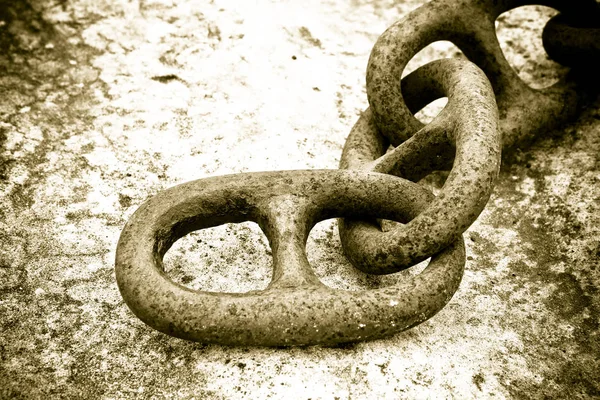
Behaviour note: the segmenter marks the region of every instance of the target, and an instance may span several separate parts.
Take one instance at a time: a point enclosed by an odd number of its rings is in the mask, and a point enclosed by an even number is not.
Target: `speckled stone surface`
[[[507,159],[487,209],[466,233],[467,269],[457,294],[439,314],[416,328],[384,340],[334,348],[315,347],[286,349],[232,348],[195,344],[166,336],[142,324],[123,303],[114,278],[114,253],[121,228],[139,204],[160,190],[193,179],[235,172],[303,168],[336,168],[346,135],[367,103],[364,74],[372,44],[387,27],[419,5],[420,1],[193,2],[189,1],[33,0],[26,2],[0,1],[0,342],[0,398],[275,398],[588,398],[600,395],[600,292],[600,101],[596,101],[573,125],[548,133],[530,149],[518,150]],[[269,281],[271,253],[265,238],[255,224],[221,226],[186,236],[167,253],[166,265],[171,278],[192,288],[236,292],[265,288]],[[500,17],[497,30],[509,61],[534,88],[548,86],[566,71],[545,57],[540,38],[543,22],[553,14],[548,8],[526,7]],[[325,285],[352,290],[390,285],[402,279],[404,273],[381,277],[369,276],[353,270],[343,256],[334,220],[317,224],[308,241],[308,258]],[[458,50],[446,42],[427,47],[409,64],[408,71],[436,58],[454,56]],[[427,121],[442,107],[440,100],[419,115]]]

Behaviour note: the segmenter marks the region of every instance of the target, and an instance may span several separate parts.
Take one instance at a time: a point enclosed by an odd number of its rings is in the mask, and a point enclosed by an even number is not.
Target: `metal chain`
[[[580,1],[575,8],[568,0],[536,1],[564,12],[548,22],[542,37],[550,57],[574,68],[566,78],[548,89],[534,90],[521,81],[504,57],[497,40],[494,23],[499,14],[531,2],[520,0],[437,0],[426,4],[392,26],[379,38],[372,51],[367,70],[367,93],[370,107],[358,119],[345,144],[339,170],[284,171],[228,175],[189,182],[158,193],[139,208],[124,227],[116,250],[116,277],[124,301],[140,319],[157,330],[181,338],[208,343],[273,346],[327,344],[373,339],[391,335],[426,321],[447,304],[459,286],[464,271],[465,253],[462,234],[481,213],[489,198],[500,167],[501,150],[529,143],[538,133],[548,131],[575,117],[581,108],[599,92],[597,64],[590,65],[600,58],[599,5],[593,0]],[[195,291],[172,282],[164,272],[162,258],[174,242],[188,233],[222,224],[245,221],[257,222],[268,239],[273,253],[273,278],[267,289],[242,294]],[[371,274],[395,273],[430,257],[430,264],[420,273],[392,287],[352,292],[332,289],[321,283],[308,263],[305,247],[310,230],[317,222],[334,217],[341,218],[338,225],[345,254],[356,268]],[[444,59],[427,64],[400,80],[403,70],[412,57],[429,43],[448,39],[457,45],[470,60]],[[440,96],[449,98],[446,107],[431,123],[424,125],[414,117],[414,113]],[[439,169],[451,169],[438,197],[415,182]],[[398,228],[383,233],[377,218],[403,222]]]

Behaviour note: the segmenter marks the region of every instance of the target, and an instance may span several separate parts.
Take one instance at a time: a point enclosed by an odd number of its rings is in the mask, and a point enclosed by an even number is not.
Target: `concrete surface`
[[[600,102],[596,102],[575,124],[548,134],[530,149],[515,153],[504,167],[496,191],[480,219],[465,233],[468,259],[462,285],[448,306],[432,319],[414,329],[388,339],[334,348],[255,349],[206,346],[171,338],[146,327],[124,306],[114,279],[113,262],[120,229],[141,202],[163,188],[202,177],[235,172],[303,168],[336,168],[346,135],[367,103],[363,80],[369,52],[377,37],[391,24],[423,1],[312,0],[308,1],[34,0],[19,2],[1,0],[0,7],[0,398],[298,398],[302,399],[431,398],[589,398],[600,395],[600,318]],[[192,288],[241,292],[266,287],[270,272],[270,250],[257,226],[247,223],[196,232],[179,241],[167,255],[169,275]],[[566,70],[546,58],[541,45],[540,29],[553,11],[529,6],[502,16],[497,28],[508,58],[523,78],[538,88],[551,83]],[[331,286],[352,289],[392,284],[402,276],[370,277],[353,270],[343,258],[334,221],[317,225],[308,243],[309,258],[323,281]],[[455,55],[457,50],[443,41],[426,49],[410,64],[412,68],[436,58]],[[442,105],[439,101],[420,115],[430,119]]]

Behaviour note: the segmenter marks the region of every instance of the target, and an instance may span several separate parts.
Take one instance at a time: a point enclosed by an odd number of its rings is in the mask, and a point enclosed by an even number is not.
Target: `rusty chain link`
[[[363,112],[345,143],[339,170],[282,171],[229,175],[193,181],[162,191],[141,205],[125,226],[118,243],[115,268],[118,285],[125,302],[140,319],[157,330],[181,338],[208,343],[273,346],[327,344],[373,339],[391,335],[423,322],[443,308],[457,290],[464,270],[465,254],[462,233],[474,222],[488,201],[500,166],[501,151],[528,143],[539,133],[548,131],[575,117],[580,109],[598,94],[598,64],[592,64],[600,58],[599,6],[594,0],[579,1],[576,7],[568,0],[543,0],[535,2],[563,11],[548,22],[542,38],[550,57],[573,68],[563,80],[548,89],[534,90],[524,83],[506,61],[497,41],[494,24],[497,17],[510,9],[533,3],[521,0],[438,0],[425,4],[386,30],[373,47],[367,70],[367,91],[370,108]],[[267,289],[240,294],[195,291],[171,281],[164,272],[162,257],[176,240],[195,230],[244,221],[257,222],[269,240],[273,255],[273,278]],[[400,271],[430,257],[431,261],[422,272],[395,286],[372,290],[354,291],[333,290],[321,283],[308,263],[305,247],[310,230],[319,221],[337,217],[344,252],[355,267],[368,273],[385,274]],[[418,51],[437,40],[450,40],[471,60],[445,59],[431,62],[401,79],[405,66]],[[432,122],[424,126],[413,114],[439,97],[448,97],[448,104]],[[445,183],[437,197],[416,182],[433,171],[451,169]],[[377,219],[388,219],[404,223],[391,231],[383,232]]]

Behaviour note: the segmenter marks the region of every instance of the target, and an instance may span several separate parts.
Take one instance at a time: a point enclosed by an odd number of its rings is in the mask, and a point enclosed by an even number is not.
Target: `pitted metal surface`
[[[119,234],[139,205],[164,189],[195,179],[243,172],[337,168],[347,134],[368,105],[364,77],[371,47],[385,29],[427,1],[337,0],[229,2],[188,0],[128,2],[109,0],[25,1],[0,3],[0,89],[0,312],[0,398],[58,398],[117,399],[177,398],[279,399],[297,395],[315,399],[450,398],[594,398],[600,395],[600,344],[599,309],[600,165],[600,97],[565,126],[542,132],[532,146],[503,153],[503,165],[487,206],[463,236],[467,258],[460,286],[446,306],[430,319],[402,333],[375,340],[333,346],[275,347],[220,346],[182,340],[151,328],[134,315],[123,300],[115,280],[114,264]],[[256,222],[227,224],[192,232],[174,243],[163,259],[164,272],[169,280],[194,291],[242,294],[267,289],[272,275],[272,248]],[[557,12],[544,6],[527,6],[502,14],[496,22],[497,37],[507,60],[523,80],[535,88],[549,87],[570,71],[550,59],[541,41],[544,26]],[[426,262],[391,275],[370,275],[354,268],[343,253],[336,218],[319,222],[311,231],[305,248],[311,269],[325,286],[340,291],[364,291],[401,285],[425,268]],[[406,67],[407,72],[440,58],[462,56],[450,42],[435,42],[416,55]],[[447,172],[435,172],[418,183],[438,194]],[[427,124],[445,104],[439,99],[415,115]],[[383,221],[384,231],[395,224]]]
[[[360,222],[356,220],[340,220],[340,234],[346,255],[356,267],[366,272],[379,274],[392,273],[411,266],[435,254],[461,235],[478,216],[488,200],[500,166],[500,138],[497,126],[497,110],[492,90],[480,69],[468,62],[447,59],[434,62],[420,68],[408,77],[409,87],[419,88],[421,93],[426,93],[427,98],[412,101],[416,108],[432,101],[446,95],[449,99],[448,104],[435,120],[421,129],[402,145],[382,156],[383,146],[367,145],[383,141],[373,123],[358,121],[350,134],[341,159],[341,167],[362,168],[417,179],[453,160],[452,170],[441,192],[425,210],[407,224],[390,232],[382,233],[377,222]],[[371,119],[372,115],[370,109],[362,115],[361,119]],[[374,153],[369,150],[380,150]]]
[[[525,1],[448,1],[431,1],[387,29],[378,40],[371,53],[367,70],[367,90],[370,108],[361,118],[373,118],[373,123],[359,121],[351,132],[341,162],[341,168],[367,168],[417,180],[436,170],[447,169],[455,157],[452,170],[436,203],[419,217],[406,226],[382,234],[378,222],[340,222],[340,233],[346,254],[356,267],[368,273],[393,273],[426,259],[462,233],[478,216],[488,199],[494,175],[499,167],[500,141],[506,150],[531,142],[536,135],[566,122],[598,91],[598,83],[587,73],[573,74],[549,88],[541,90],[532,89],[521,80],[506,60],[498,43],[494,23],[499,15],[513,8],[530,4]],[[496,116],[479,112],[482,99],[466,99],[469,94],[490,96],[491,89],[474,85],[462,88],[461,97],[453,92],[447,76],[455,71],[454,84],[460,80],[464,86],[471,68],[438,62],[425,66],[401,80],[403,70],[413,56],[426,46],[438,40],[451,40],[484,71],[495,92],[500,116],[499,126],[501,139],[489,135],[482,139],[482,146],[458,142],[450,119],[455,118],[463,129],[462,135],[496,131]],[[590,60],[598,53],[597,29],[589,28],[579,34],[585,37],[575,44],[576,29],[562,24],[558,33],[559,15],[552,22],[545,36],[570,47],[556,48],[555,52],[571,59],[576,48],[580,59]],[[439,97],[449,97],[449,104],[436,119],[426,126],[413,116],[415,112]],[[588,13],[596,5],[595,1],[584,2],[574,10],[559,1],[546,4],[590,20]],[[364,146],[364,141],[381,142],[374,154],[356,154],[355,146],[362,150],[371,150],[374,146]],[[388,143],[397,147],[382,160],[362,166],[380,156]],[[428,224],[418,225],[421,220],[428,220]],[[486,122],[493,125],[483,129]],[[568,38],[563,32],[572,32]],[[354,156],[361,162],[352,162]]]
[[[582,80],[568,78],[545,90],[535,91],[522,82],[505,60],[496,38],[494,21],[501,13],[528,2],[509,1],[439,0],[426,4],[386,30],[373,47],[367,70],[367,92],[371,109],[365,111],[349,135],[340,165],[357,171],[293,171],[251,174],[199,180],[159,193],[139,208],[122,232],[116,256],[116,274],[120,290],[127,304],[142,321],[167,334],[195,341],[237,345],[264,345],[268,346],[330,344],[378,338],[396,333],[426,320],[439,311],[457,290],[465,263],[461,234],[476,220],[489,198],[500,167],[501,146],[508,148],[531,140],[536,133],[572,118],[587,96],[575,90]],[[192,231],[229,222],[258,221],[273,250],[273,272],[271,284],[263,291],[244,294],[194,292],[169,280],[163,272],[162,259],[169,247],[179,238]],[[386,274],[400,271],[433,256],[431,265],[413,280],[394,288],[361,292],[349,292],[327,289],[311,271],[304,248],[310,231],[317,222],[332,217],[346,217],[338,223],[345,253],[356,268],[369,273]],[[417,52],[432,42],[444,39],[453,40],[476,65],[468,61],[441,60],[425,65],[401,80],[403,69]],[[451,171],[439,195],[433,201],[418,185],[402,178],[416,180],[452,164]],[[448,97],[448,105],[432,122],[424,126],[412,114],[439,97]],[[390,232],[382,233],[376,217],[406,223]],[[388,142],[397,147],[385,154]],[[558,1],[551,4],[566,8],[566,3]]]
[[[404,102],[401,81],[402,71],[410,59],[425,46],[438,40],[449,40],[458,46],[468,58],[484,71],[495,92],[499,111],[503,148],[530,143],[538,133],[556,126],[574,117],[576,113],[597,91],[597,79],[578,71],[552,86],[542,90],[535,90],[522,81],[507,61],[498,43],[494,22],[499,15],[514,8],[531,4],[531,2],[519,0],[504,1],[484,0],[443,0],[429,2],[386,30],[377,41],[370,56],[366,79],[368,99],[379,131],[394,145],[399,145],[420,129],[423,125],[411,115],[411,111]],[[588,21],[587,13],[597,5],[594,0],[585,0],[573,7],[569,1],[551,0],[538,2],[570,13]],[[585,35],[592,30],[588,28],[581,34],[589,39],[581,39],[582,45],[578,47],[591,63],[595,54],[593,46],[585,43],[597,43],[594,35]],[[575,44],[570,47],[563,47],[561,51],[566,52],[568,48],[574,48]]]
[[[126,302],[143,321],[161,331],[185,339],[233,345],[260,345],[264,346],[330,344],[370,339],[389,335],[413,326],[431,317],[448,302],[460,283],[464,266],[464,246],[461,238],[434,257],[430,265],[420,274],[397,286],[373,290],[352,292],[331,289],[320,283],[309,266],[304,247],[310,230],[320,220],[341,216],[383,217],[405,221],[415,217],[432,200],[432,194],[415,183],[383,174],[352,171],[313,170],[240,174],[194,181],[162,192],[145,203],[131,219],[121,235],[117,257],[119,286]],[[242,294],[193,291],[172,282],[163,273],[162,258],[173,242],[191,231],[230,222],[240,222],[247,220],[258,222],[265,233],[273,250],[273,280],[266,290]]]

